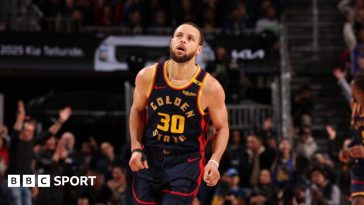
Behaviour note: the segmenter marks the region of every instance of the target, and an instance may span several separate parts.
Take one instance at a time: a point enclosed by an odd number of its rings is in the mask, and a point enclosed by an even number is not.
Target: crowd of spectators
[[[44,13],[43,22],[43,27],[48,30],[59,31],[80,31],[82,27],[89,26],[96,26],[103,27],[112,26],[131,31],[133,33],[145,33],[149,29],[156,31],[159,29],[173,28],[183,22],[190,21],[195,23],[202,27],[207,32],[212,32],[218,29],[223,29],[231,32],[242,31],[255,28],[259,32],[268,29],[275,33],[279,31],[278,21],[283,8],[283,0],[231,0],[227,1],[217,0],[180,0],[176,1],[158,0],[54,0],[32,0]]]
[[[0,204],[7,204],[11,205],[16,204],[22,205],[37,204],[114,204],[123,205],[128,204],[127,192],[128,184],[126,176],[128,155],[117,153],[114,149],[114,145],[105,141],[98,141],[92,137],[85,141],[80,142],[72,132],[66,131],[59,133],[64,123],[66,123],[72,114],[72,109],[69,107],[62,108],[59,112],[59,117],[48,129],[38,130],[38,122],[30,116],[28,116],[23,102],[19,101],[17,110],[16,121],[12,129],[8,129],[6,125],[1,125],[0,130]],[[64,186],[52,186],[49,188],[34,187],[30,188],[24,187],[8,187],[8,174],[16,174],[20,175],[29,174],[45,174],[51,176],[51,185],[55,176],[96,176],[93,186],[79,186],[75,187],[68,184]],[[76,149],[77,142],[79,145],[80,149]]]
[[[293,139],[289,139],[284,136],[279,136],[271,118],[266,118],[255,132],[244,130],[231,130],[230,142],[221,162],[220,170],[222,178],[216,187],[208,187],[203,182],[194,204],[213,205],[231,204],[236,205],[287,205],[322,204],[339,205],[347,203],[346,197],[348,193],[350,182],[349,170],[350,162],[340,162],[340,149],[348,145],[348,140],[344,141],[343,145],[337,146],[337,133],[331,125],[326,127],[328,142],[326,149],[319,149],[311,129],[311,116],[313,111],[312,90],[304,85],[294,97],[292,103],[295,130]],[[0,200],[0,204],[63,204],[110,204],[121,205],[130,204],[132,195],[131,184],[131,172],[127,164],[130,156],[128,145],[118,146],[124,148],[119,150],[112,144],[96,137],[81,141],[69,130],[59,133],[60,129],[72,114],[71,108],[61,109],[58,119],[49,129],[34,131],[38,127],[35,120],[27,116],[23,103],[19,101],[16,122],[11,130],[4,125],[0,125]],[[228,1],[214,0],[183,0],[177,1],[153,0],[33,0],[45,13],[44,26],[47,30],[49,25],[56,31],[65,31],[65,22],[69,22],[73,31],[78,31],[87,26],[107,27],[112,26],[127,29],[134,33],[145,33],[147,29],[172,28],[185,21],[192,21],[201,26],[206,33],[222,29],[232,32],[250,29],[260,32],[268,30],[277,35],[279,29],[278,20],[282,10],[282,0],[232,0]],[[251,83],[237,65],[232,62],[223,46],[215,46],[215,60],[207,64],[206,68],[225,88],[228,103],[239,102]],[[68,185],[64,187],[8,189],[6,176],[10,173],[23,174],[43,174],[71,176],[96,176],[95,185],[91,187],[72,187]],[[354,7],[348,0],[343,0],[340,7],[347,15],[349,23],[359,22],[347,32],[354,34],[354,29],[363,30],[360,25],[360,12],[364,7],[363,1],[357,0]],[[347,38],[349,52],[359,56],[357,61],[360,68],[361,45],[350,34]],[[338,70],[336,76],[345,77],[344,71]],[[346,68],[353,72],[358,69]],[[206,152],[209,154],[209,144]]]
[[[124,149],[118,150],[110,143],[94,137],[81,141],[69,130],[61,130],[62,126],[72,115],[72,109],[67,107],[60,110],[58,119],[48,129],[38,130],[37,121],[26,114],[24,103],[19,101],[16,120],[12,129],[8,129],[5,125],[0,125],[0,181],[2,185],[0,189],[0,204],[109,204],[122,205],[129,204],[132,196],[131,187],[131,172],[127,164],[130,156],[128,145],[120,146]],[[246,205],[276,205],[321,204],[340,205],[345,204],[345,197],[348,193],[350,181],[349,170],[350,162],[344,163],[339,163],[339,157],[340,147],[336,146],[337,133],[333,127],[327,126],[328,145],[325,153],[320,150],[309,126],[304,126],[293,139],[288,139],[278,135],[271,118],[267,118],[262,123],[261,129],[251,132],[244,130],[232,130],[229,144],[220,165],[221,179],[217,186],[212,188],[202,183],[198,197],[194,200],[194,204],[209,204],[218,205],[223,204]],[[70,185],[46,188],[11,188],[7,187],[7,174],[48,174],[52,176],[96,176],[94,186],[85,187],[79,186],[74,187]],[[209,144],[206,151],[207,156],[211,152]],[[343,146],[347,146],[346,140]]]

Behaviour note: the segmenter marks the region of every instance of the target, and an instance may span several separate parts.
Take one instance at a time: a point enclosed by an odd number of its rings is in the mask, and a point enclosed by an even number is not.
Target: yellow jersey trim
[[[197,94],[198,95],[197,98],[197,107],[199,112],[203,117],[206,114],[202,106],[201,99],[203,89],[205,84],[205,80],[209,74],[207,73],[206,73],[202,80],[202,82],[198,81],[201,83],[199,85],[200,87]]]
[[[170,88],[177,90],[181,90],[185,89],[191,85],[191,84],[195,82],[196,77],[198,76],[201,71],[200,65],[199,67],[197,64],[198,68],[198,69],[193,76],[188,82],[184,84],[179,86],[175,85],[173,85],[172,81],[171,83],[167,75],[167,65],[169,64],[170,60],[169,60],[164,63],[163,72],[165,81]]]
[[[158,63],[157,65],[157,62],[154,66],[152,74],[152,78],[148,88],[147,95],[147,99],[149,98],[151,93],[153,89],[154,83],[155,85],[156,73]]]

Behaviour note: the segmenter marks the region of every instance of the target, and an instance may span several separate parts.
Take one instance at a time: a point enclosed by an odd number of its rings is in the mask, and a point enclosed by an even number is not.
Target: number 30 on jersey
[[[170,131],[171,133],[180,134],[184,132],[185,122],[185,117],[180,115],[170,115],[166,113],[158,112],[158,116],[160,117],[160,121],[157,126],[157,129],[166,132]]]

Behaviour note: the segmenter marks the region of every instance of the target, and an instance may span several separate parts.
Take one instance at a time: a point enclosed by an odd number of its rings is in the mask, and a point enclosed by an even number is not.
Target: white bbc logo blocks
[[[23,175],[23,182],[22,180],[23,184],[22,182],[23,187],[35,187],[35,175]]]
[[[8,187],[35,187],[37,183],[37,187],[50,187],[50,175],[38,175],[36,180],[36,175],[8,175]]]
[[[51,176],[49,175],[8,175],[8,187],[50,187],[51,185]],[[54,176],[53,180],[54,180],[53,186],[66,186],[64,185],[69,184],[72,186],[94,186],[94,182],[96,178],[96,176],[71,176],[73,177],[65,176]]]
[[[20,175],[8,175],[8,187],[20,187]]]
[[[37,178],[38,176],[37,183],[38,187],[50,187],[50,175],[38,175]]]

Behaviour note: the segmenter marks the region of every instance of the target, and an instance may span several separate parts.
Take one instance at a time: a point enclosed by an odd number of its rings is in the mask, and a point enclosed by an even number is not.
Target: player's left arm
[[[218,168],[219,163],[228,143],[229,137],[228,117],[225,102],[225,94],[223,88],[217,80],[210,76],[207,76],[210,78],[206,79],[206,84],[204,89],[203,94],[209,113],[211,119],[216,132],[212,138],[212,155],[205,167],[204,174],[204,179],[208,186],[212,186],[216,185],[220,177],[219,173]]]

